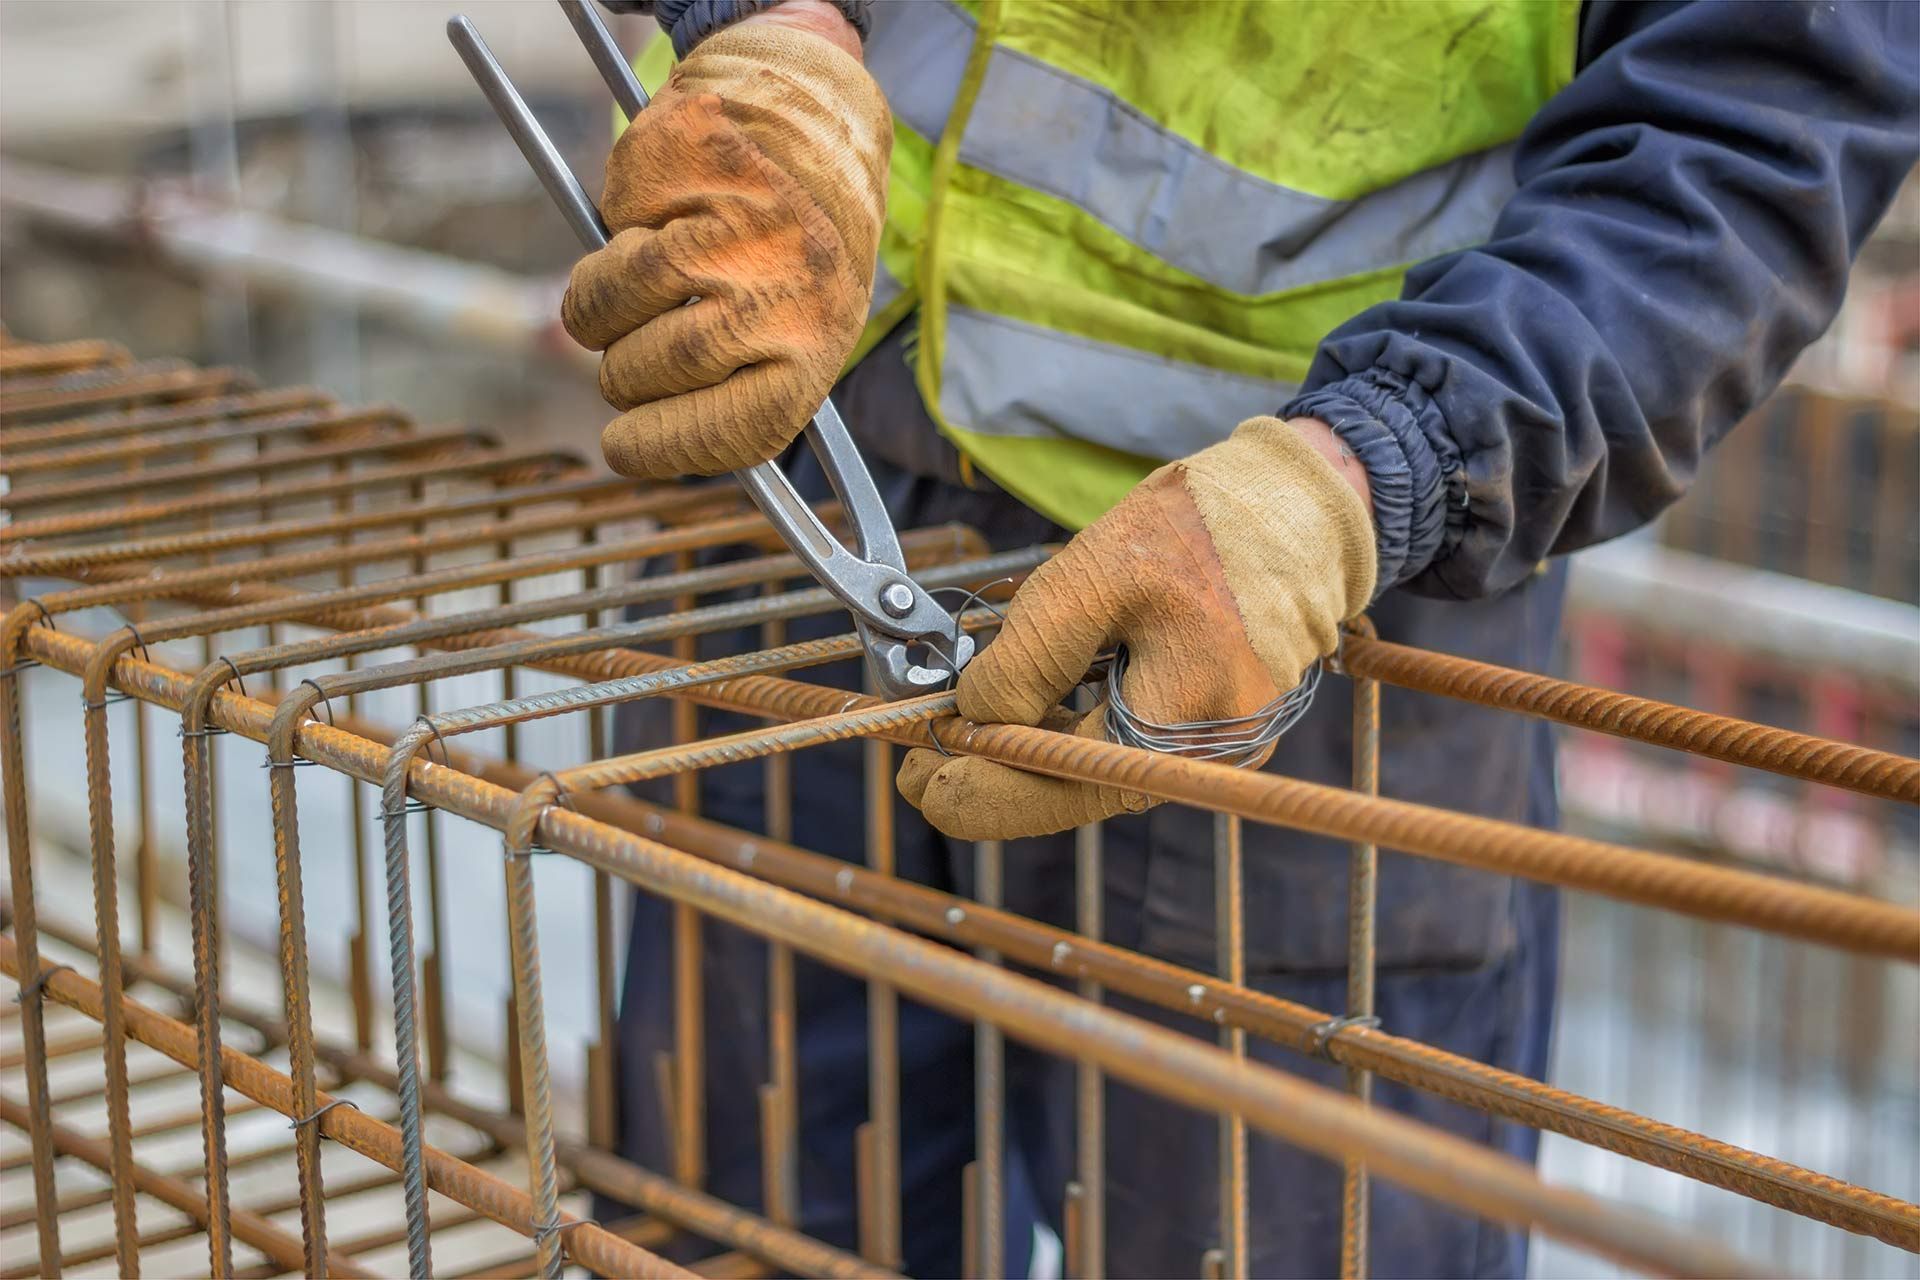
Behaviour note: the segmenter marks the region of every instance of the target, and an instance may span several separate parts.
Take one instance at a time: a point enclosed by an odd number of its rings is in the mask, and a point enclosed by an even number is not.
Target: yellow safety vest
[[[1483,242],[1514,186],[1510,145],[1543,103],[1572,79],[1579,0],[1201,0],[1197,3],[1106,3],[1101,0],[879,0],[865,61],[889,98],[897,135],[873,307],[856,359],[917,307],[916,379],[931,417],[967,458],[1024,502],[1072,529],[1090,523],[1159,463],[1221,440],[1243,417],[1275,411],[1293,393],[1323,335],[1370,304],[1397,296],[1408,265]]]

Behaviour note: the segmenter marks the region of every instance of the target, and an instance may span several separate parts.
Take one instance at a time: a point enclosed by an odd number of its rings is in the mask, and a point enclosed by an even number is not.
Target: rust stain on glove
[[[884,96],[859,62],[820,37],[776,27],[731,27],[702,42],[618,141],[608,163],[602,210],[614,238],[575,266],[562,307],[562,322],[575,341],[602,354],[601,393],[622,414],[605,428],[601,443],[609,465],[621,474],[650,478],[724,473],[768,459],[783,450],[823,401],[856,342],[870,301],[893,133]]]
[[[1244,422],[1227,441],[1159,469],[1028,578],[1010,605],[1000,636],[963,671],[957,688],[960,714],[981,722],[1036,724],[1081,680],[1098,654],[1123,644],[1130,652],[1124,693],[1137,713],[1164,724],[1250,715],[1296,684],[1310,663],[1336,647],[1339,622],[1359,614],[1371,599],[1376,570],[1372,525],[1356,492],[1292,427],[1273,418]],[[916,749],[904,759],[897,781],[902,793],[935,827],[960,840],[1006,839],[1051,833],[1151,805],[1138,793],[1031,774],[986,760]],[[1074,724],[1078,736],[1104,738],[1105,703]]]

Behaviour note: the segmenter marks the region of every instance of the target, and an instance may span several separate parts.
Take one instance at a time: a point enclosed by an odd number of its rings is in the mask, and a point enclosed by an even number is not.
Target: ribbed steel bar
[[[132,361],[129,352],[120,344],[99,340],[86,339],[55,343],[12,343],[0,348],[0,380],[60,373],[100,366],[121,366]]]
[[[686,507],[665,493],[642,494],[593,507],[547,512],[415,537],[389,537],[242,562],[159,572],[118,572],[108,581],[41,595],[37,606],[53,613],[154,599],[181,599],[199,587],[235,587],[243,583],[438,553],[484,547],[502,538],[572,531],[586,524],[661,514]],[[706,545],[763,531],[767,523],[757,514],[719,522],[677,531],[681,544]],[[605,562],[607,550],[570,547],[546,562],[576,568],[585,562]],[[515,558],[499,558],[492,581],[508,581],[518,575]],[[622,545],[630,548],[638,539],[626,539]]]
[[[661,1220],[797,1274],[853,1280],[883,1280],[893,1273],[703,1193],[679,1186],[669,1178],[588,1146],[564,1142],[557,1147],[557,1159],[576,1183],[656,1216]],[[499,1150],[526,1146],[525,1124],[514,1116],[481,1107],[430,1081],[422,1089],[427,1110],[447,1117],[489,1138],[491,1147],[459,1157],[470,1165]],[[343,1077],[393,1092],[397,1090],[397,1074],[359,1049],[316,1041],[316,1056]],[[288,1029],[278,1017],[238,1000],[228,1004],[228,1017],[261,1033],[269,1042],[284,1043]],[[193,985],[134,956],[129,962],[143,980],[184,996],[192,993]],[[330,1186],[330,1197],[353,1193],[354,1185]],[[525,769],[499,762],[499,766],[531,780]],[[297,1207],[297,1197],[281,1209]]]
[[[991,945],[1019,964],[1111,989],[1204,1022],[1236,1027],[1304,1054],[1318,1053],[1352,1069],[1372,1072],[1503,1117],[1566,1135],[1824,1222],[1920,1251],[1920,1207],[1424,1045],[1360,1025],[1337,1024],[1334,1015],[1245,988],[1224,987],[1210,976],[1008,913],[984,911],[941,891],[856,870],[849,882],[841,861],[709,822],[690,819],[617,793],[575,799],[580,812],[727,865],[751,865],[756,875],[816,897],[837,901],[957,945]],[[511,787],[529,775],[458,756],[455,765]]]
[[[107,714],[107,682],[116,651],[105,644],[96,648],[83,674],[81,692],[87,802],[100,985],[103,995],[103,1056],[111,1174],[115,1192],[113,1203],[119,1273],[130,1280],[140,1274],[125,1036],[121,1007],[123,984]]]
[[[285,388],[191,402],[162,409],[99,414],[18,427],[0,428],[0,448],[17,457],[42,449],[106,442],[114,439],[213,423],[319,407],[333,403],[331,397],[314,388]]]
[[[1005,1050],[1001,1022],[983,1010],[973,1027],[975,1142],[973,1173],[972,1255],[975,1266],[974,1275],[982,1280],[993,1280],[1006,1274],[1006,1114]],[[1004,846],[998,841],[981,841],[974,846],[975,900],[980,907],[997,910],[1003,903]],[[979,963],[997,971],[1002,959],[996,949],[981,947],[973,952]]]
[[[232,443],[251,442],[261,446],[280,437],[322,440],[330,436],[385,429],[406,429],[410,422],[397,408],[385,407],[342,409],[330,406],[289,413],[213,421],[184,431],[117,439],[113,441],[31,451],[0,463],[0,472],[15,482],[44,473],[117,464],[130,465],[170,453],[202,450]],[[259,457],[264,464],[272,462],[272,453]]]
[[[532,868],[532,832],[509,827],[505,833],[505,870],[510,960],[523,1086],[529,1185],[538,1227],[534,1236],[539,1275],[548,1280],[560,1280],[563,1265],[553,1111],[545,1028],[546,1019],[539,956],[535,892]],[[410,1217],[408,1225],[410,1249],[417,1229],[425,1226],[424,1212],[418,1224]],[[419,1245],[424,1259],[425,1240]]]
[[[1395,644],[1358,634],[1345,637],[1340,662],[1348,672],[1400,687],[1529,714],[1570,725],[1887,799],[1920,804],[1920,760],[1627,694]]]
[[[119,1171],[109,1144],[57,1124],[51,1134],[58,1150],[116,1178],[124,1176],[130,1180],[129,1190],[150,1196],[196,1220],[196,1230],[207,1226],[207,1202],[201,1192],[183,1180],[160,1173],[137,1163]],[[258,1214],[240,1212],[233,1215],[234,1228],[245,1243],[265,1253],[284,1268],[300,1266],[301,1244]],[[25,1107],[10,1097],[0,1096],[0,1120],[23,1126],[26,1120]],[[350,1259],[340,1257],[332,1260],[337,1275],[366,1277],[375,1274],[353,1264]],[[134,1238],[132,1252],[137,1258],[141,1237]],[[124,1265],[126,1250],[115,1248]]]
[[[1346,1028],[1326,1039],[1325,1052],[1343,1064],[1368,1070],[1694,1176],[1783,1207],[1914,1248],[1920,1215],[1911,1205],[1746,1152],[1411,1042],[1361,1028]],[[1005,952],[1086,979],[1217,1020],[1242,1019],[1250,1031],[1305,1050],[1328,1015],[1266,996],[1206,986],[1204,976],[1008,916],[1001,931],[985,936],[970,931],[995,923],[977,909],[956,926],[949,914],[952,900],[917,886],[891,881],[887,890],[919,905],[897,916],[915,927],[970,943],[987,936]],[[579,808],[591,814],[608,805],[646,814],[645,829],[699,849],[705,823],[650,809],[624,797],[580,797]],[[874,910],[875,899],[869,873],[829,859],[816,859],[824,868],[809,889]],[[137,659],[122,658],[119,678],[162,705],[178,707],[187,680]],[[266,708],[232,694],[222,694],[214,710],[220,723],[257,739],[264,736]],[[83,664],[90,645],[78,638],[44,630],[31,636],[35,654],[67,669]],[[707,855],[729,861],[752,849],[763,875],[776,865],[769,843],[730,833],[706,841]],[[516,789],[531,779],[527,773],[490,771]],[[371,781],[378,765],[346,770]],[[1203,998],[1195,1005],[1187,994],[1199,980]],[[324,726],[308,726],[306,733],[326,737]]]
[[[349,474],[190,496],[152,503],[132,503],[80,512],[15,521],[0,528],[0,544],[95,533],[125,526],[138,528],[247,508],[258,508],[261,503],[288,504],[347,493],[370,494],[388,486],[404,486],[417,480],[450,481],[492,474],[525,482],[581,468],[575,456],[547,448],[504,449],[475,449],[448,456],[354,471]]]
[[[939,741],[949,751],[976,754],[1046,775],[1093,783],[1350,841],[1365,841],[1394,849],[1823,943],[1841,949],[1920,964],[1920,911],[1868,897],[1426,806],[1374,797],[1288,778],[1020,726],[956,722],[938,727]],[[850,701],[832,693],[772,677],[752,677],[726,686],[728,708],[792,718],[859,714],[872,700]],[[664,769],[700,767],[700,748],[692,748],[683,765],[663,756],[654,763]],[[934,745],[924,729],[889,734],[907,745]]]
[[[1403,802],[1355,795],[1339,789],[1017,726],[979,726],[960,723],[941,731],[945,745],[1055,776],[1114,785],[1247,818],[1385,846],[1761,929],[1912,963],[1920,958],[1920,912],[1852,894]],[[703,699],[751,714],[796,718],[833,714],[864,702],[775,677],[748,677],[708,691]],[[669,659],[636,652],[602,652],[590,665],[567,658],[541,662],[544,669],[572,671],[597,679],[654,669]],[[928,743],[923,731],[894,738],[911,746]]]
[[[180,713],[186,815],[188,900],[195,996],[194,1007],[198,1049],[196,1068],[200,1080],[203,1151],[209,1222],[210,1275],[223,1276],[231,1272],[232,1261],[225,1230],[229,1194],[225,1129],[227,1111],[221,1074],[219,895],[216,881],[214,784],[215,748],[206,716],[206,702],[218,684],[202,672]]]
[[[539,1226],[528,1197],[501,1179],[434,1148],[429,1148],[428,1177],[433,1190],[531,1238]],[[568,1251],[576,1260],[602,1274],[684,1280],[693,1274],[586,1221],[565,1231]],[[348,1107],[331,1107],[307,1125],[344,1147],[391,1169],[399,1163],[399,1138],[393,1126]],[[300,1119],[289,1077],[229,1047],[223,1051],[223,1074],[232,1089],[292,1119]],[[193,1029],[130,999],[124,1003],[129,1036],[190,1068],[196,1056]],[[97,1020],[102,1014],[99,985],[77,974],[62,971],[46,981],[47,995]],[[12,940],[0,936],[0,969],[18,979],[20,962]],[[323,1096],[322,1105],[336,1100]]]
[[[858,637],[847,636],[550,693],[488,706],[423,717],[392,744],[382,782],[393,1001],[410,1256],[417,1275],[429,1272],[427,1208],[421,1158],[423,1147],[409,849],[406,841],[407,778],[419,750],[458,734],[666,693],[751,672],[782,670],[858,654]],[[521,1016],[522,1067],[531,1140],[545,1145],[536,1149],[537,1169],[551,1175],[553,1137],[543,1028],[529,1040],[528,1019],[540,1021],[537,968],[524,970],[516,960],[516,1010]],[[530,911],[532,889],[530,869],[521,885],[519,871],[530,850],[516,846],[510,829],[508,851],[509,901],[515,930],[528,930],[527,937],[515,941],[515,956],[535,955]],[[557,1265],[557,1255],[543,1248],[544,1265]],[[536,1186],[536,1201],[545,1194]]]
[[[866,1180],[870,1193],[864,1217],[868,1238],[867,1256],[887,1266],[903,1266],[900,1109],[901,1073],[897,992],[885,982],[871,982],[867,990],[869,1108],[865,1143],[856,1151],[866,1156]],[[873,872],[890,877],[895,875],[894,772],[891,746],[878,739],[868,739],[863,746],[866,864]],[[982,609],[972,620],[984,626],[993,616]]]
[[[23,673],[19,651],[10,645],[0,648],[0,793],[4,798],[13,922],[12,932],[26,980],[19,1007],[27,1093],[26,1106],[36,1213],[41,1273],[52,1278],[61,1275],[52,1129],[44,1022],[44,989],[37,977],[44,973],[38,949],[37,905],[29,824],[21,681]]]
[[[462,516],[503,506],[531,506],[570,501],[592,503],[635,491],[635,485],[624,480],[592,479],[509,488],[436,503],[419,503],[385,510],[351,511],[330,517],[232,526],[212,530],[71,547],[17,549],[0,559],[0,576],[71,576],[97,566],[136,561],[152,561],[274,543],[340,536],[380,527]],[[725,491],[691,489],[675,490],[685,508],[717,510],[741,504]]]
[[[296,801],[290,772],[292,733],[318,702],[430,679],[495,669],[508,664],[582,653],[613,643],[637,643],[734,625],[744,613],[750,619],[781,614],[796,616],[834,606],[826,592],[816,590],[733,606],[723,605],[559,638],[533,637],[465,652],[453,652],[307,681],[277,707],[269,736],[277,862],[280,869],[283,925],[283,967],[304,971],[304,926],[300,909]],[[411,907],[403,876],[406,865],[403,822],[390,816],[387,826],[390,917],[396,981],[412,982]],[[467,719],[513,723],[631,694],[631,685],[614,691],[566,691],[516,704],[502,716],[489,709]],[[295,1088],[310,1089],[312,1068],[303,1051],[312,1034],[304,1012],[303,985],[290,982],[287,990]],[[403,1076],[402,1103],[409,1148],[417,1146],[417,1107],[414,1083]],[[409,1243],[425,1250],[425,1201],[416,1184],[410,1187],[409,1213],[416,1226]],[[537,980],[517,985],[521,1024],[538,1013],[524,1002],[537,1003]],[[405,1017],[410,1046],[413,1004],[406,991],[396,989],[396,1017]],[[316,1188],[308,1209],[316,1229],[321,1213],[315,1164],[310,1171]],[[543,1048],[526,1080],[545,1080]],[[388,812],[404,807],[404,791],[389,798]],[[998,571],[1006,557],[974,569],[977,573]],[[678,575],[680,587],[701,576],[696,572]],[[542,1086],[543,1105],[531,1113],[551,1117]],[[657,580],[639,589],[657,594],[663,589]],[[199,686],[202,696],[211,686],[208,669]],[[528,1065],[529,1047],[521,1040],[523,1069]],[[425,1271],[428,1260],[417,1255],[416,1269]],[[443,722],[450,730],[461,722],[451,717]],[[409,761],[421,738],[406,748]]]
[[[260,477],[343,460],[356,461],[370,457],[403,458],[421,454],[457,451],[464,448],[492,447],[491,436],[461,425],[425,429],[398,435],[315,444],[271,454],[215,463],[205,461],[76,480],[30,485],[0,495],[0,510],[19,512],[45,506],[112,499],[128,493],[202,486],[225,479],[249,476]],[[272,501],[273,491],[263,483],[253,501]]]
[[[606,868],[650,891],[688,900],[707,914],[786,941],[829,965],[864,975],[888,974],[905,994],[966,1017],[988,1011],[995,1026],[1049,1052],[1095,1056],[1108,1072],[1185,1104],[1212,1110],[1236,1109],[1267,1133],[1331,1156],[1362,1155],[1382,1173],[1417,1191],[1504,1221],[1528,1223],[1618,1261],[1670,1274],[1748,1275],[1755,1266],[1712,1245],[1579,1193],[1545,1186],[1521,1163],[1386,1112],[1367,1110],[1345,1097],[1268,1068],[1234,1061],[1215,1047],[1110,1010],[1092,1008],[1046,984],[953,954],[944,947],[874,927],[844,912],[559,809],[547,809],[538,831],[549,846]]]
[[[1108,1024],[1098,1018],[1089,1023],[1086,1015],[1074,1015],[1072,998],[1043,987],[1040,992],[1022,992],[1046,1006],[1047,1000],[1067,1000],[1067,1008],[1036,1011],[1026,1006],[1022,997],[1000,1011],[1009,1014],[1016,1030],[1037,1037],[1043,1046],[1071,1049],[1075,1045],[1102,1044],[1102,1058],[1109,1071],[1155,1086],[1184,1087],[1181,1083],[1196,1079],[1209,1089],[1199,1096],[1208,1100],[1204,1106],[1224,1102],[1228,1105],[1242,1105],[1257,1124],[1286,1126],[1283,1131],[1299,1128],[1294,1103],[1278,1109],[1261,1109],[1257,1098],[1248,1098],[1243,1079],[1253,1069],[1244,1069],[1225,1080],[1217,1079],[1217,1071],[1200,1071],[1200,1077],[1194,1077],[1194,1070],[1211,1061],[1205,1057],[1184,1063],[1175,1063],[1179,1069],[1164,1079],[1159,1071],[1150,1071],[1143,1060],[1120,1047],[1123,1042],[1133,1042],[1141,1033],[1151,1037],[1157,1029],[1129,1029],[1130,1034],[1117,1041],[1104,1038]],[[776,898],[760,901],[760,894],[779,891],[721,873],[687,873],[662,879],[658,872],[676,866],[685,856],[646,842],[614,836],[614,842],[607,847],[607,852],[618,852],[619,856],[611,856],[609,869],[636,872],[651,866],[642,879],[654,889],[664,890],[668,884],[700,897],[703,910],[713,910],[746,927],[758,929],[767,923],[779,923],[790,913],[797,912],[803,920],[813,912],[829,912],[819,923],[826,925],[840,914],[805,901]],[[798,928],[782,928],[796,946],[836,965],[847,965],[850,956],[857,954],[869,962],[855,966],[869,973],[884,971],[893,975],[910,975],[914,981],[910,987],[920,996],[943,1006],[970,1009],[993,1006],[993,1000],[975,1000],[950,989],[939,971],[943,965],[923,966],[914,950],[903,938],[855,933],[840,937],[837,928],[831,941]],[[1609,1240],[1592,1240],[1594,1232],[1582,1227],[1584,1203],[1577,1209],[1554,1198],[1566,1195],[1554,1192],[1545,1197],[1549,1202],[1537,1207],[1558,1226],[1618,1255],[1623,1252],[1641,1258],[1646,1249],[1656,1249],[1659,1244],[1675,1244],[1668,1239],[1664,1242],[1642,1230],[1627,1249],[1620,1249],[1620,1223],[1612,1222],[1617,1229]],[[1400,1165],[1407,1175],[1419,1179],[1412,1184],[1433,1186],[1437,1179],[1417,1161],[1406,1163],[1390,1153],[1382,1153],[1379,1163]],[[562,837],[572,829],[572,818],[558,810],[549,810],[540,825],[551,844],[557,830]],[[303,734],[303,753],[331,754],[322,747],[304,740],[327,741],[333,737],[322,725],[308,725]],[[1198,1052],[1216,1052],[1179,1036],[1167,1036],[1173,1043],[1163,1047],[1177,1058]],[[482,816],[482,808],[474,807],[475,794],[467,793],[455,798],[452,793],[444,797],[456,811],[467,810],[469,816]],[[1440,1192],[1443,1196],[1457,1189],[1463,1172],[1457,1159],[1449,1159],[1447,1178],[1437,1178],[1444,1186]],[[1327,1151],[1327,1124],[1322,1116],[1320,1124],[1311,1128],[1308,1145]],[[1724,1259],[1707,1260],[1695,1255],[1684,1268],[1692,1270],[1713,1270],[1729,1266]],[[1493,1161],[1497,1168],[1501,1158],[1461,1143],[1468,1149],[1455,1154],[1461,1160],[1471,1156],[1471,1161]],[[603,852],[600,835],[594,835],[575,852],[586,852],[591,860]],[[995,983],[1013,983],[1020,987],[1021,981],[988,967],[993,979],[988,990],[1000,990]],[[963,969],[961,990],[986,980]],[[362,760],[348,771],[364,774],[371,769],[372,760]],[[1383,1117],[1368,1117],[1358,1132],[1371,1132],[1367,1126],[1377,1125]],[[1495,1189],[1501,1186],[1501,1174],[1481,1170],[1490,1177]],[[933,957],[955,963],[941,948],[933,948]],[[1349,1117],[1335,1128],[1345,1133],[1354,1122]],[[750,911],[745,905],[749,900],[769,912]],[[1405,1123],[1385,1116],[1386,1128]],[[348,766],[347,758],[333,758],[335,766]],[[1058,1015],[1069,1015],[1065,1024],[1058,1020]],[[711,887],[717,891],[710,895],[702,887]],[[638,862],[630,862],[625,854],[632,854]],[[1307,1088],[1295,1082],[1285,1082],[1297,1088]],[[1500,1200],[1501,1190],[1493,1190],[1494,1197]],[[714,886],[714,875],[720,876],[720,883]],[[1217,1092],[1213,1086],[1224,1088],[1228,1092]],[[1062,1032],[1068,1032],[1062,1045]],[[1117,1019],[1117,1015],[1105,1015],[1110,1019]],[[1518,1192],[1524,1197],[1533,1192]],[[337,735],[348,740],[350,735]],[[1573,1197],[1579,1202],[1585,1197]],[[492,814],[496,822],[499,814]]]
[[[151,401],[173,401],[217,394],[247,385],[245,377],[229,369],[199,369],[166,366],[164,361],[95,373],[91,372],[40,379],[13,379],[0,393],[0,424],[19,424],[79,409]]]
[[[1349,855],[1347,1021],[1361,1025],[1374,1017],[1377,954],[1376,943],[1378,848],[1371,842],[1353,842]],[[1354,675],[1352,723],[1352,781],[1355,794],[1377,797],[1380,783],[1380,690],[1377,680]],[[1348,1159],[1343,1168],[1341,1255],[1341,1280],[1364,1280],[1368,1272],[1370,1188],[1364,1164]],[[1364,1104],[1372,1099],[1372,1073],[1350,1067],[1347,1071],[1347,1089]]]
[[[1214,815],[1213,823],[1215,892],[1216,970],[1220,979],[1234,987],[1246,986],[1244,859],[1242,820],[1232,815]],[[1221,1268],[1224,1280],[1244,1280],[1251,1274],[1249,1168],[1248,1138],[1245,1119],[1236,1113],[1222,1113],[1218,1129],[1218,1179]],[[1236,1060],[1246,1060],[1245,1029],[1226,1025],[1219,1030],[1220,1045]]]

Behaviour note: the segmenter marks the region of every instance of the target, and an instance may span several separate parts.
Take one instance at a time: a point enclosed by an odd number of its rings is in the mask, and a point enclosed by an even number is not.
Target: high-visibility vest
[[[1538,109],[1573,77],[1579,0],[1201,0],[1197,3],[1104,3],[1099,0],[878,0],[865,56],[893,111],[896,136],[875,295],[856,359],[912,310],[920,311],[915,378],[932,419],[971,462],[1024,502],[1071,529],[1097,518],[1155,466],[1223,439],[1244,417],[1276,411],[1293,393],[1323,335],[1371,304],[1397,296],[1408,265],[1484,242],[1514,186],[1511,144]]]

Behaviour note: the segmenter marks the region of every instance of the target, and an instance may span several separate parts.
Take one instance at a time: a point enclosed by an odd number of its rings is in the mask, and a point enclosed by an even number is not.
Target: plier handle
[[[815,578],[850,610],[864,645],[874,686],[884,697],[899,698],[930,691],[961,670],[974,654],[974,641],[908,572],[898,537],[875,484],[830,398],[805,427],[805,435],[842,507],[857,549],[850,552],[823,524],[774,461],[763,462],[734,473],[754,503]],[[588,251],[602,248],[610,237],[597,208],[469,19],[458,15],[448,22],[449,39],[549,195]],[[647,104],[647,95],[594,9],[580,0],[561,0],[561,6],[621,109],[631,121]],[[923,647],[938,663],[930,666],[915,660],[914,646]]]

